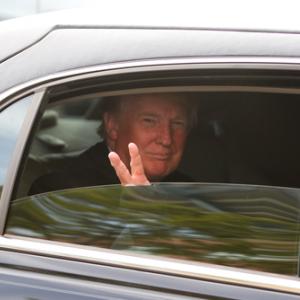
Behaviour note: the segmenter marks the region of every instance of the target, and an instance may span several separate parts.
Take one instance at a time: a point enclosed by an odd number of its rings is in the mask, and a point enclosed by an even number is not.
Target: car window
[[[176,87],[176,91],[168,87],[164,88],[154,82],[131,87],[127,79],[116,88],[105,82],[100,84],[95,80],[90,85],[87,80],[81,86],[76,82],[56,87],[45,93],[44,111],[35,125],[19,171],[18,180],[9,214],[6,233],[16,235],[104,248],[123,250],[195,261],[199,261],[296,276],[299,252],[299,160],[300,144],[295,141],[300,123],[298,112],[300,108],[299,95],[296,90],[280,89],[280,93],[265,87],[261,90],[256,88],[257,82],[247,81],[247,87],[232,86],[228,89],[217,88],[199,85]],[[122,144],[122,158],[131,173],[128,150],[129,135],[138,141],[146,175],[152,185],[140,189],[120,186],[121,181],[108,159],[109,152]],[[160,178],[156,171],[165,172]]]
[[[108,248],[194,261],[199,261],[296,276],[297,272],[299,249],[298,245],[299,231],[299,189],[220,184],[178,183],[158,183],[151,186],[137,187],[106,186],[72,189],[47,193],[15,200],[10,209],[6,233],[15,235]]]
[[[32,99],[32,96],[29,96],[9,106],[0,112],[0,145],[1,143],[0,152],[0,196],[2,190],[6,175],[7,171],[16,143],[23,122],[27,111]]]
[[[298,165],[300,146],[296,139],[300,122],[297,114],[300,108],[297,94],[278,94],[251,92],[188,92],[189,97],[196,103],[197,122],[189,132],[182,157],[177,170],[186,177],[174,176],[167,181],[181,181],[235,183],[292,187],[300,187]],[[104,174],[99,171],[109,168],[103,168],[102,162],[106,164],[109,147],[101,131],[101,104],[104,97],[98,96],[85,94],[81,97],[63,98],[59,101],[50,99],[34,135],[26,160],[17,193],[17,198],[33,193],[48,192],[50,187],[54,190],[84,186],[119,183],[114,174]],[[59,184],[51,185],[52,178],[48,177],[49,188],[37,181],[42,176],[54,174],[56,178],[64,177]],[[64,171],[84,177],[73,182],[68,181]],[[98,166],[86,157],[96,157],[97,152],[102,159]],[[38,188],[30,191],[33,184]],[[105,177],[109,179],[100,180]],[[90,174],[86,176],[81,174]]]

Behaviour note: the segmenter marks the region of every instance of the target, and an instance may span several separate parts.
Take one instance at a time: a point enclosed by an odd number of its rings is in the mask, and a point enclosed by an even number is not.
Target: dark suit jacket
[[[56,190],[79,187],[114,184],[118,184],[120,183],[118,178],[108,159],[108,149],[105,143],[103,142],[94,145],[74,159],[71,164],[67,168],[60,171],[47,174],[37,179],[30,188],[29,194],[31,195]],[[176,171],[167,176],[163,181],[166,182],[178,182],[182,181],[184,182],[191,181],[188,177]]]

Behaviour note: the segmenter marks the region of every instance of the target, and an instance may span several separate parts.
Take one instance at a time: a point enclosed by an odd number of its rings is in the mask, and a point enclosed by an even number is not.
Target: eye
[[[157,122],[158,121],[154,118],[150,117],[143,117],[142,120],[143,124],[147,126],[155,126]]]
[[[173,121],[172,122],[172,127],[178,129],[176,128],[181,129],[185,129],[187,124],[186,125],[186,121],[182,120],[175,120]]]

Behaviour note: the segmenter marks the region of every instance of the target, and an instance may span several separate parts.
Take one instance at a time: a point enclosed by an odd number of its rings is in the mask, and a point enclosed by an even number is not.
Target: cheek
[[[122,143],[127,145],[131,142],[133,142],[137,144],[139,146],[142,135],[141,135],[139,130],[134,122],[127,121],[127,126],[121,127],[119,131],[119,137],[118,137],[122,142]]]
[[[134,141],[132,142],[135,142],[139,147],[139,148],[147,150],[147,148],[151,147],[155,144],[156,144],[157,137],[157,133],[152,130],[146,130],[140,131],[142,130],[136,130],[134,136],[133,135]]]
[[[183,152],[187,136],[186,132],[185,131],[183,132],[184,131],[179,131],[174,134],[174,140],[173,138],[174,143],[174,147],[175,145],[177,151],[179,152]]]

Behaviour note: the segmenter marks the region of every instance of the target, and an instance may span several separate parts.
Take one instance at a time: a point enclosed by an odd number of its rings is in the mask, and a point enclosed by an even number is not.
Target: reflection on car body
[[[300,144],[297,140],[299,126],[300,62],[299,58],[300,26],[296,6],[273,4],[274,16],[262,2],[255,18],[250,12],[254,3],[219,4],[225,16],[216,17],[216,2],[203,3],[200,8],[198,2],[146,4],[111,1],[101,4],[101,10],[67,11],[7,21],[0,24],[0,42],[3,46],[0,55],[0,189],[1,198],[0,277],[1,297],[15,299],[292,299],[300,298],[299,269],[299,160]],[[180,173],[189,175],[183,181],[153,182],[148,186],[122,186],[118,184],[100,185],[97,177],[94,183],[67,185],[68,175],[60,179],[61,187],[45,192],[30,192],[33,185],[46,176],[75,170],[85,177],[87,169],[78,164],[78,157],[94,144],[101,143],[108,149],[101,127],[103,121],[101,110],[105,99],[149,94],[164,95],[173,93],[188,96],[184,103],[196,102],[198,123],[190,130],[182,160],[177,168]],[[284,15],[289,16],[283,24],[277,23]],[[7,33],[15,43],[7,43]],[[285,12],[291,6],[294,11]]]

